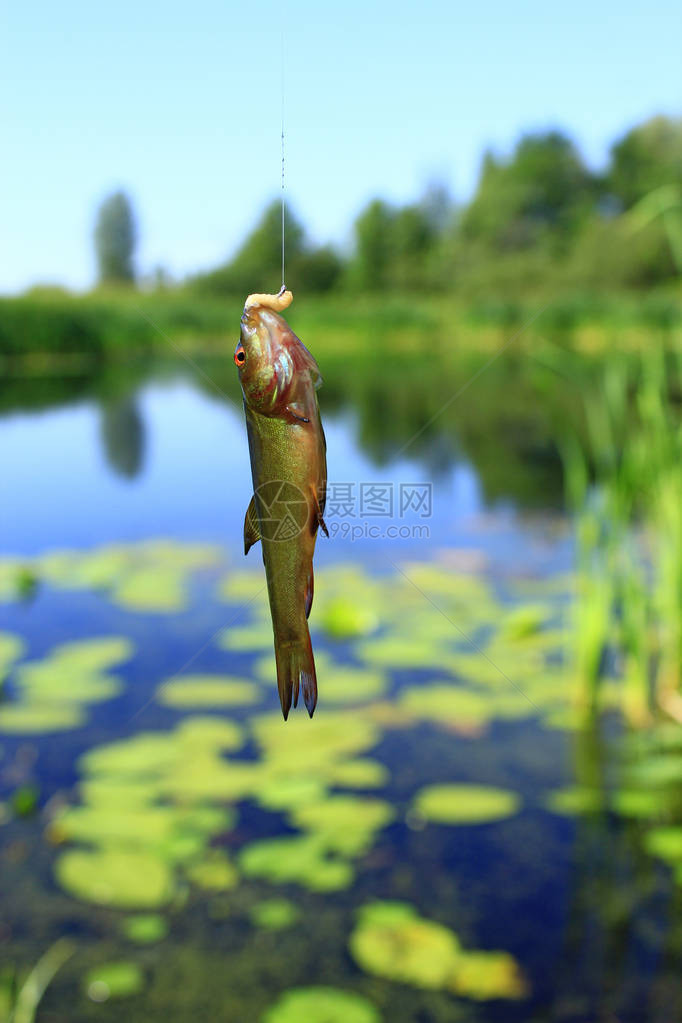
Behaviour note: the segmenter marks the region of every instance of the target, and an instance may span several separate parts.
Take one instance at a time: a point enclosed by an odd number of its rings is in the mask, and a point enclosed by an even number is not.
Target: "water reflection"
[[[145,445],[145,424],[135,394],[133,393],[111,400],[104,399],[101,404],[101,436],[103,448],[109,465],[115,473],[125,478],[132,479],[138,475],[142,469]]]
[[[470,365],[446,368],[431,365],[416,372],[398,357],[393,365],[351,365],[332,361],[325,368],[325,385],[320,397],[325,419],[352,409],[355,443],[375,467],[389,466],[402,458],[419,463],[426,478],[437,479],[447,476],[457,464],[470,463],[475,467],[486,503],[508,500],[522,508],[557,507],[562,493],[560,462],[553,439],[552,418],[557,396],[538,393],[530,376],[511,360],[501,360],[475,378],[477,371]],[[147,440],[144,404],[140,399],[140,388],[181,379],[190,381],[207,399],[240,410],[241,400],[231,360],[204,359],[200,375],[183,363],[147,363],[83,373],[13,378],[0,397],[0,416],[19,412],[52,410],[88,400],[100,407],[102,448],[108,465],[120,476],[131,480],[142,473]]]

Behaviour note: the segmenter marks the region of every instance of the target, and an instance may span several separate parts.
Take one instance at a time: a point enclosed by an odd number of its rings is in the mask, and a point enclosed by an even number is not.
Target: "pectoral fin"
[[[244,553],[247,554],[252,546],[261,539],[260,528],[255,505],[255,499],[253,495],[247,509],[244,524]]]
[[[323,513],[315,486],[312,486],[313,508],[316,525],[319,526],[327,537],[329,537],[329,532],[323,517]]]

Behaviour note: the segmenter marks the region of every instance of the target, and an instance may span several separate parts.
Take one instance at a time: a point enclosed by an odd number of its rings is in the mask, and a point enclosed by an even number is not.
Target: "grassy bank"
[[[533,300],[468,302],[442,297],[337,294],[325,298],[301,296],[291,309],[290,322],[316,351],[346,353],[364,350],[368,344],[391,351],[412,351],[427,338],[430,348],[440,352],[495,349],[521,330],[526,340],[542,338],[566,340],[581,350],[640,346],[653,331],[668,333],[682,324],[682,299],[671,291],[659,291],[644,296],[567,294]],[[237,337],[242,298],[206,299],[180,290],[147,294],[132,292],[94,292],[83,297],[48,291],[0,299],[0,357],[11,362],[37,363],[66,357],[105,361],[180,347],[187,352],[216,352],[232,346]]]

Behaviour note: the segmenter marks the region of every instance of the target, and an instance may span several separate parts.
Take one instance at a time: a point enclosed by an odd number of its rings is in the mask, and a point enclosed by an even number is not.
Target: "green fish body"
[[[292,702],[296,706],[300,689],[311,717],[317,701],[317,679],[307,620],[313,600],[313,557],[318,527],[327,532],[323,517],[326,486],[326,444],[316,394],[322,380],[316,362],[279,313],[292,299],[287,291],[279,296],[255,295],[248,298],[241,321],[241,336],[235,354],[243,395],[254,493],[246,513],[244,528],[245,554],[256,541],[261,540],[273,628],[278,687],[283,716],[286,720]]]

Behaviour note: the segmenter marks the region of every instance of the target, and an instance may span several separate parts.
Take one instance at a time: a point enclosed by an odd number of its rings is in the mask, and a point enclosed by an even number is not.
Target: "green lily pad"
[[[227,574],[218,586],[218,597],[226,602],[244,604],[254,608],[267,605],[267,589],[265,577],[262,571],[246,570],[234,570]]]
[[[122,923],[122,929],[125,936],[130,940],[138,944],[153,944],[165,938],[168,932],[168,924],[165,918],[159,914],[139,914],[124,919]]]
[[[25,662],[18,667],[15,674],[16,701],[0,706],[0,731],[17,734],[35,734],[62,731],[81,726],[85,720],[85,705],[111,699],[121,691],[122,686],[119,680],[105,673],[107,669],[131,656],[133,648],[129,640],[122,637],[103,637],[76,641],[55,647],[49,655],[40,660]]]
[[[262,929],[275,931],[290,927],[298,921],[300,913],[296,905],[288,899],[280,898],[270,898],[257,903],[251,908],[251,920],[255,926]]]
[[[135,962],[120,961],[104,964],[89,971],[84,982],[86,993],[91,1000],[97,1002],[104,1002],[110,999],[129,997],[139,993],[144,987],[144,975],[140,967]]]
[[[379,623],[376,613],[369,607],[360,602],[339,596],[329,601],[325,602],[318,616],[319,623],[327,634],[334,639],[346,639],[369,635],[376,630]]]
[[[401,695],[398,706],[417,718],[430,721],[439,724],[448,723],[455,727],[482,726],[488,723],[492,717],[491,702],[488,695],[461,688],[453,684],[435,684],[410,688]]]
[[[272,626],[270,622],[264,621],[242,626],[231,626],[222,630],[217,637],[217,645],[223,649],[231,651],[250,651],[271,650],[273,646],[273,639]]]
[[[378,976],[424,989],[447,990],[471,999],[518,998],[525,994],[525,984],[516,961],[504,951],[481,952],[463,950],[455,933],[442,924],[422,918],[411,905],[399,902],[377,902],[360,908],[357,924],[348,941],[351,955],[362,969]]]
[[[262,808],[273,810],[287,810],[309,802],[317,802],[325,797],[327,789],[324,779],[318,776],[305,775],[286,777],[270,777],[264,774],[262,785],[257,786],[255,793],[255,799]]]
[[[367,758],[358,758],[330,764],[327,774],[328,779],[333,785],[357,789],[383,788],[388,782],[390,777],[388,769],[379,761]]]
[[[457,994],[475,1000],[507,999],[511,1000],[523,998],[527,993],[527,986],[516,962],[512,956],[504,952],[466,952],[462,951],[457,962],[454,985]]]
[[[365,853],[373,843],[376,833],[392,821],[396,814],[390,804],[379,800],[349,795],[330,795],[320,802],[303,804],[293,809],[291,819],[298,827],[315,835],[326,850],[352,857]]]
[[[220,675],[189,675],[172,679],[160,685],[156,692],[156,700],[163,705],[181,709],[188,708],[238,706],[253,704],[261,699],[260,688],[248,681]]]
[[[460,951],[459,942],[455,934],[441,924],[423,919],[403,906],[397,911],[392,903],[389,912],[383,915],[370,905],[370,914],[360,911],[359,924],[351,935],[349,945],[352,957],[364,971],[396,981],[428,989],[451,988]]]
[[[221,891],[233,888],[237,881],[237,871],[226,855],[219,850],[208,850],[202,859],[189,865],[186,870],[187,878],[201,888],[212,891]]]
[[[661,816],[669,810],[671,801],[665,790],[650,790],[622,789],[614,793],[612,803],[613,810],[620,816],[638,819],[648,819]]]
[[[297,988],[286,992],[262,1015],[262,1023],[381,1023],[381,1017],[373,1005],[363,997],[352,992],[330,987]]]
[[[505,819],[517,813],[520,807],[520,799],[515,793],[497,788],[463,784],[444,784],[424,787],[417,795],[413,805],[414,812],[428,821],[445,824],[474,824]]]
[[[604,809],[604,794],[597,789],[592,789],[580,787],[568,787],[551,793],[547,800],[547,808],[557,814],[569,816],[596,813]]]
[[[655,827],[645,835],[644,843],[648,852],[652,855],[674,865],[682,865],[682,827],[678,826]]]
[[[149,853],[113,847],[93,850],[69,849],[58,858],[56,866],[56,876],[62,887],[76,898],[100,905],[124,909],[136,909],[155,908],[168,903],[174,894],[173,875],[168,865],[160,858]]]
[[[8,632],[0,632],[0,683],[2,682],[10,666],[24,654],[25,650],[25,645],[21,637],[15,635]]]
[[[141,568],[130,573],[111,593],[111,601],[129,611],[142,612],[172,613],[184,610],[187,604],[184,574],[181,569],[160,565],[147,568]]]
[[[329,856],[322,842],[315,836],[302,835],[258,841],[246,846],[241,853],[239,859],[241,869],[246,876],[261,878],[271,883],[296,883],[317,892],[341,890],[350,886],[354,876],[351,864],[344,860]]]
[[[342,704],[355,704],[364,703],[377,698],[385,693],[388,686],[386,674],[378,670],[360,669],[349,666],[335,664],[330,666],[318,668],[318,683],[321,697],[327,705]]]
[[[31,702],[31,703],[10,703],[0,705],[0,733],[25,735],[54,733],[80,727],[86,723],[86,713],[78,706],[60,706],[48,703]]]

